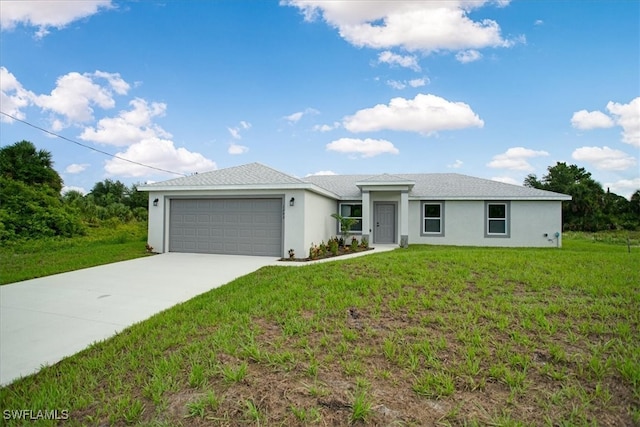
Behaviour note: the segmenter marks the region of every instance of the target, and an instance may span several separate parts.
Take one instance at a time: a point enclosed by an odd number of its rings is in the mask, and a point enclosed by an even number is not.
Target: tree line
[[[107,180],[96,183],[87,195],[72,190],[62,194],[63,180],[54,169],[51,153],[45,150],[37,150],[33,143],[24,140],[0,149],[0,241],[57,236],[70,237],[84,234],[87,227],[107,225],[132,221],[146,221],[148,216],[148,194],[137,190],[137,184],[128,187],[119,181]],[[632,230],[640,229],[640,189],[635,191],[629,200],[605,189],[584,168],[559,162],[547,169],[548,173],[539,179],[533,174],[527,176],[524,181],[525,186],[571,195],[573,200],[562,202],[563,230],[593,231],[623,229]]]
[[[119,181],[107,179],[94,185],[90,192],[85,195],[78,191],[72,190],[62,194],[63,180],[53,167],[52,154],[45,150],[37,150],[33,143],[25,140],[0,148],[0,241],[59,236],[68,237],[85,234],[87,227],[107,226],[131,221],[146,221],[148,216],[148,195],[137,191],[137,185],[127,186]]]
[[[587,231],[615,230],[617,229],[636,230],[640,228],[640,189],[636,190],[629,199],[604,189],[601,184],[594,180],[589,172],[583,168],[575,165],[568,165],[564,162],[557,162],[556,165],[547,168],[548,173],[539,180],[535,174],[528,175],[524,181],[524,185],[529,187],[561,193],[572,196],[572,200],[563,202],[562,210],[564,230]]]

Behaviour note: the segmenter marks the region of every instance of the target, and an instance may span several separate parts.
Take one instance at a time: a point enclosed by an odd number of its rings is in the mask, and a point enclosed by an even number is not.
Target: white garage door
[[[171,199],[169,239],[169,251],[178,252],[271,256],[282,257],[282,238],[283,204],[282,199]]]

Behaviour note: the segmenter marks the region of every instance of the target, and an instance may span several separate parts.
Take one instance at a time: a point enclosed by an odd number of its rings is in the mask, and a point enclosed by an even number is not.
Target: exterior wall
[[[296,257],[301,258],[307,257],[309,253],[309,249],[312,243],[317,244],[321,243],[322,241],[327,242],[330,238],[336,234],[336,220],[330,215],[337,212],[337,200],[310,192],[304,193],[304,223],[299,225],[295,232],[304,237],[301,243],[296,239],[300,246],[291,246],[295,251]]]
[[[411,200],[409,204],[409,244],[419,244],[477,246],[526,247],[561,247],[562,227],[561,201],[510,201],[510,237],[485,237],[485,200],[476,201],[450,200],[444,201],[444,236],[421,236],[422,220],[421,206],[423,201]],[[560,233],[559,237],[555,238],[555,233]]]
[[[408,224],[409,244],[458,245],[468,246],[561,247],[562,227],[561,201],[510,201],[510,237],[485,237],[485,200],[444,200],[444,236],[421,236],[422,223],[421,208],[422,200],[409,200]],[[274,197],[283,198],[284,212],[283,237],[283,257],[288,257],[288,249],[293,249],[297,258],[306,257],[311,244],[327,240],[338,233],[336,220],[330,216],[337,211],[338,201],[306,190],[257,190],[235,191],[203,191],[149,192],[148,244],[158,253],[168,252],[170,200],[174,198],[239,197]],[[396,204],[396,242],[401,243],[402,219],[401,196],[399,192],[371,191],[367,205],[363,207],[363,215],[369,214],[369,230],[363,229],[363,234],[368,235],[371,245],[375,242],[374,204],[378,202],[392,202]],[[294,206],[289,205],[291,197],[295,198]],[[153,205],[154,199],[158,199],[158,206]],[[363,226],[368,222],[363,219]]]
[[[163,253],[168,251],[169,245],[168,237],[169,233],[170,202],[171,198],[205,198],[209,197],[224,198],[243,197],[241,198],[266,197],[283,198],[284,211],[283,238],[283,257],[288,257],[287,251],[292,247],[296,252],[296,257],[308,250],[308,244],[305,250],[305,219],[304,214],[305,210],[305,196],[310,193],[303,190],[290,190],[286,191],[270,190],[255,190],[241,191],[235,190],[233,191],[189,191],[167,192],[149,192],[148,244],[153,247],[154,252]],[[293,206],[289,206],[289,202],[292,197],[296,198]],[[158,206],[154,206],[153,201],[158,198]]]
[[[165,252],[164,246],[165,212],[166,209],[165,204],[165,199],[163,194],[156,192],[149,192],[148,229],[148,244],[152,247],[154,252],[163,253]],[[158,198],[158,205],[154,207],[153,201]]]

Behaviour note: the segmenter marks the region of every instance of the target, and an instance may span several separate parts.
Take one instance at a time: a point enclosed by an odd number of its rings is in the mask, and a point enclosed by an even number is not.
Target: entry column
[[[370,236],[371,228],[370,198],[370,194],[369,190],[362,190],[362,234],[361,238],[364,239],[366,238],[368,242],[371,242]]]
[[[400,216],[400,245],[403,249],[408,247],[409,222],[409,210],[408,195],[408,191],[404,190],[405,191],[401,191]]]

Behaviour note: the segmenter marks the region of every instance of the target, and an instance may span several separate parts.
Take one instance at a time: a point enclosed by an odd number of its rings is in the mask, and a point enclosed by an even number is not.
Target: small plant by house
[[[340,226],[341,234],[344,240],[343,242],[347,240],[350,235],[351,229],[358,221],[357,219],[346,217],[341,215],[337,213],[334,213],[330,215],[337,220]]]
[[[340,226],[341,234],[330,238],[326,243],[323,241],[318,244],[311,243],[307,258],[296,258],[294,250],[288,250],[289,258],[281,258],[281,261],[310,261],[350,254],[365,251],[371,249],[367,238],[363,237],[360,240],[351,234],[351,229],[358,221],[357,219],[345,217],[337,213],[330,215],[337,220]]]

